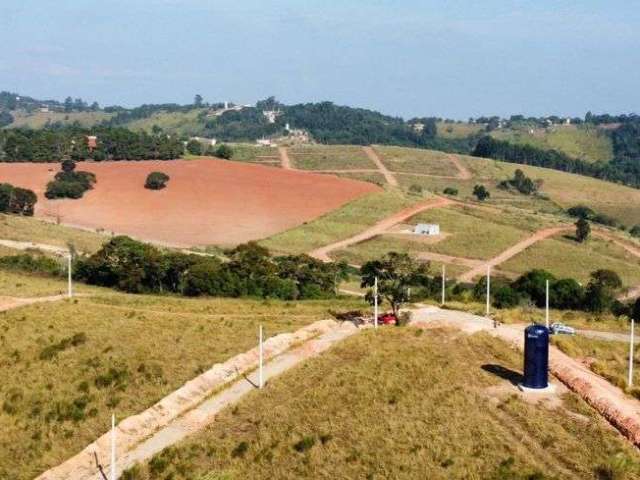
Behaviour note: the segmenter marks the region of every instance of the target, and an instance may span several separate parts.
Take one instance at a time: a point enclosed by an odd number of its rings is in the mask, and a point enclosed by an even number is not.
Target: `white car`
[[[550,326],[550,330],[551,334],[561,334],[574,335],[576,334],[576,330],[574,328],[561,323],[554,323]]]

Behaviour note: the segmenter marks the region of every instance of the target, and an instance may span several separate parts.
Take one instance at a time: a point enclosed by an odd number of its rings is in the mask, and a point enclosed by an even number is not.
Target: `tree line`
[[[180,158],[185,148],[179,138],[160,134],[149,134],[145,132],[134,132],[124,128],[98,127],[90,130],[76,127],[39,130],[21,129],[0,130],[0,161],[7,162],[59,162],[64,159],[81,160],[141,160],[154,159],[167,160]],[[98,137],[96,148],[89,148],[87,139],[90,135]]]
[[[155,247],[124,236],[119,236],[112,239],[93,255],[78,259],[75,266],[76,278],[89,284],[109,287],[132,293],[172,293],[190,296],[202,296],[240,297],[247,296],[277,298],[286,300],[328,298],[336,296],[338,284],[345,278],[348,266],[343,263],[325,263],[304,255],[272,256],[267,249],[253,242],[241,245],[225,252],[224,258],[163,251]]]

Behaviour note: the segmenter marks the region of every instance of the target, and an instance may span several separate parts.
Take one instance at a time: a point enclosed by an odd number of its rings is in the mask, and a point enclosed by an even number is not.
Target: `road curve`
[[[431,209],[445,207],[453,202],[449,199],[437,197],[427,200],[402,210],[382,220],[366,230],[358,234],[344,240],[339,241],[311,251],[309,255],[320,260],[327,262],[331,261],[329,254],[333,251],[346,248],[354,244],[362,242],[384,233],[393,226],[406,220],[423,211]]]

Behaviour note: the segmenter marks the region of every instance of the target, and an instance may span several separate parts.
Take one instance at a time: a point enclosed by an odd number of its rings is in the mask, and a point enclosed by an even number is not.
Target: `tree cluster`
[[[54,179],[48,183],[46,188],[45,197],[49,199],[64,198],[78,199],[82,197],[86,191],[92,189],[96,181],[95,175],[91,172],[79,171],[75,171],[76,165],[72,160],[64,160],[61,165],[61,170],[55,175]]]
[[[542,185],[542,180],[533,180],[525,175],[523,171],[517,168],[513,178],[499,182],[498,188],[506,190],[514,189],[524,195],[531,195],[537,193]]]
[[[0,161],[7,162],[58,162],[64,159],[83,160],[144,160],[153,159],[168,160],[182,157],[184,148],[180,140],[161,134],[153,135],[142,132],[133,132],[123,128],[98,127],[91,130],[71,126],[62,128],[39,130],[18,129],[0,130]],[[87,140],[88,135],[97,136],[97,148],[89,150]]]
[[[7,183],[0,183],[0,213],[5,213],[29,216],[33,216],[37,197],[33,191],[11,185]]]
[[[75,270],[77,278],[91,284],[114,288],[132,293],[175,293],[190,296],[206,295],[210,296],[239,297],[247,296],[277,298],[288,300],[319,298],[329,298],[335,296],[339,282],[346,277],[346,264],[324,263],[304,255],[276,257],[271,256],[268,250],[252,242],[225,252],[225,258],[162,251],[150,245],[136,241],[124,236],[115,237],[94,255],[79,260]]]

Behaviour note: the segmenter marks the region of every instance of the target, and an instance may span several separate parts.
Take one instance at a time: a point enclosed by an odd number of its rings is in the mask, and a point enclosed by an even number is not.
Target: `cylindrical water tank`
[[[548,387],[548,368],[549,346],[549,330],[544,326],[535,324],[526,328],[524,334],[524,379],[523,386],[527,388],[538,389],[542,389]]]

